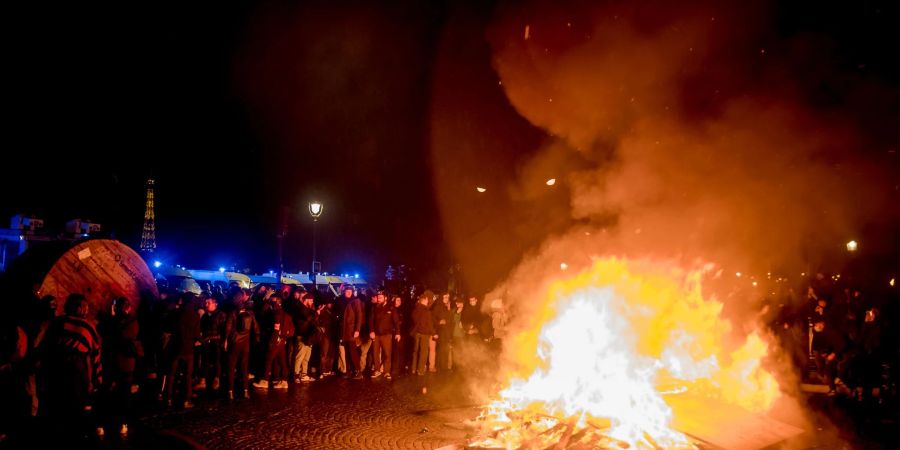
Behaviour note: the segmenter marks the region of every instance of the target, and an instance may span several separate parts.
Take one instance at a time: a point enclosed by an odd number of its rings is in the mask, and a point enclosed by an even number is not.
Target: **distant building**
[[[74,219],[67,222],[65,232],[74,238],[87,237],[93,233],[97,233],[101,231],[101,225],[96,223],[80,219]]]
[[[32,232],[44,229],[44,221],[33,216],[26,216],[22,214],[19,214],[12,217],[10,223],[10,229],[28,230]]]
[[[67,223],[63,234],[55,234],[44,229],[44,220],[35,217],[22,214],[17,214],[10,219],[10,228],[0,228],[0,271],[4,271],[14,259],[33,246],[45,242],[64,240],[69,241],[75,241],[89,237],[101,231],[102,225],[85,220],[77,219],[72,220]]]

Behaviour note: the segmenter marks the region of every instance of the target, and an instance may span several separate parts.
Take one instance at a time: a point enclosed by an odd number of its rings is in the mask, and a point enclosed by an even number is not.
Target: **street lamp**
[[[317,201],[313,201],[308,204],[308,208],[311,215],[315,221],[320,217],[323,211],[323,204]]]
[[[858,247],[858,243],[854,240],[850,240],[846,245],[847,250],[852,253],[857,251]]]
[[[320,270],[320,264],[317,269],[316,250],[317,224],[319,217],[323,214],[324,206],[321,202],[313,201],[308,204],[308,210],[313,220],[313,241],[312,264],[311,273],[313,276]]]

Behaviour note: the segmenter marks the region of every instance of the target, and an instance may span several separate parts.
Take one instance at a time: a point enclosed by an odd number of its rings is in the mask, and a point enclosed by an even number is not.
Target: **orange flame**
[[[771,406],[780,393],[775,379],[759,365],[767,350],[765,342],[754,333],[736,350],[729,352],[724,348],[732,325],[720,317],[723,304],[702,298],[700,286],[701,271],[688,272],[611,258],[597,261],[590,270],[551,285],[529,332],[519,333],[511,343],[519,369],[497,399],[483,411],[481,417],[490,427],[511,420],[510,416],[522,411],[536,412],[543,416],[580,424],[601,422],[609,425],[604,435],[635,448],[689,448],[693,446],[685,435],[671,428],[672,410],[666,403],[663,392],[676,393],[687,389],[756,411],[763,411]],[[480,443],[511,448],[523,445],[524,434],[511,430]]]

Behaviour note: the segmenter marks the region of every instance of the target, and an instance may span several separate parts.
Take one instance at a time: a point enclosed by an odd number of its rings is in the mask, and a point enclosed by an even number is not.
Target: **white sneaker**
[[[266,380],[259,380],[255,382],[251,385],[255,388],[262,389],[268,389],[269,387],[269,382]]]
[[[382,372],[381,371],[377,371],[372,374],[372,378],[377,378],[381,376],[382,374]]]
[[[120,435],[125,436],[128,434],[128,428],[127,424],[122,424],[119,431]]]
[[[283,381],[279,381],[275,382],[273,387],[276,389],[288,389],[288,387],[289,387],[287,382],[282,380]]]
[[[307,375],[305,375],[300,379],[302,383],[303,382],[310,382],[315,381],[315,378],[313,378]]]

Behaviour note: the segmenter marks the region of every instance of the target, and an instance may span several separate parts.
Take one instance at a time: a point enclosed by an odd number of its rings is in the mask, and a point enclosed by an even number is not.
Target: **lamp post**
[[[317,223],[319,218],[323,212],[324,206],[321,202],[313,201],[308,204],[308,210],[313,220],[313,246],[311,275],[314,276],[318,272],[317,267],[316,253]]]
[[[284,267],[283,263],[284,245],[284,239],[287,231],[288,209],[287,205],[281,208],[281,214],[280,218],[279,231],[277,235],[278,243],[278,267],[276,283],[278,289],[281,288],[282,279]]]

